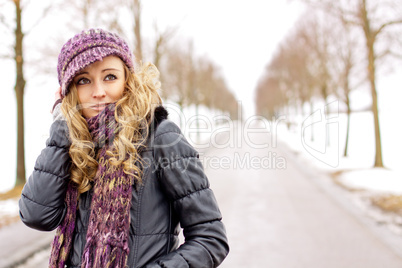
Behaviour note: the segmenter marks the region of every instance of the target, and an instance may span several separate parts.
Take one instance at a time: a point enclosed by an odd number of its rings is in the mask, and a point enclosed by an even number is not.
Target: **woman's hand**
[[[53,107],[51,111],[52,114],[54,110],[54,109],[57,105],[57,104],[61,103],[62,98],[61,93],[61,87],[59,87],[55,93],[55,101]]]
[[[55,101],[60,100],[58,99],[62,99],[61,94],[61,87],[59,87],[55,93]]]

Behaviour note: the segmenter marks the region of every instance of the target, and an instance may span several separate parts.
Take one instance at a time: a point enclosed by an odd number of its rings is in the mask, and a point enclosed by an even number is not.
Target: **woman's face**
[[[73,82],[76,86],[79,100],[82,107],[82,113],[85,118],[89,118],[95,116],[105,108],[109,104],[118,101],[122,96],[125,86],[125,77],[123,61],[119,57],[113,56],[109,56],[102,59],[102,61],[98,61],[86,67],[78,74],[74,77]]]

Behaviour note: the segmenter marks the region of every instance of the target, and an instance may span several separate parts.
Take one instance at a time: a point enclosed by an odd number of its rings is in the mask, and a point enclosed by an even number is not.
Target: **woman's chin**
[[[82,113],[83,117],[87,119],[97,116],[104,108],[100,110],[98,109],[84,109]]]

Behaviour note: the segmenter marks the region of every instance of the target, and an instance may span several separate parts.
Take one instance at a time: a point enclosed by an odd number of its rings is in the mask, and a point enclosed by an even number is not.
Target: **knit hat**
[[[129,68],[134,73],[134,57],[127,43],[120,37],[116,34],[100,29],[90,29],[83,31],[67,41],[62,48],[58,58],[58,65],[57,67],[59,83],[62,89],[61,97],[65,97],[68,93],[68,86],[79,71],[91,64],[97,61],[101,61],[105,57],[112,55],[118,56]]]

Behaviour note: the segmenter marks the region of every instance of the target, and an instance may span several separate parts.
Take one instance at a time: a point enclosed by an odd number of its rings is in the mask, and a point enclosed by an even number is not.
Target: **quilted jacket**
[[[143,168],[143,183],[133,188],[130,215],[130,230],[128,267],[170,267],[174,268],[189,267],[217,267],[228,254],[229,248],[221,214],[196,150],[186,140],[177,126],[167,118],[167,111],[160,105],[155,111],[155,119],[152,125],[146,148],[141,154],[146,164]],[[21,220],[29,227],[44,231],[52,231],[60,225],[66,212],[66,206],[64,201],[71,164],[67,124],[65,120],[55,120],[51,127],[50,135],[45,148],[36,161],[34,170],[23,190],[19,204]],[[67,267],[79,268],[85,240],[90,210],[92,191],[90,190],[80,196],[72,248],[70,253]],[[178,236],[182,227],[185,241],[180,247]]]

